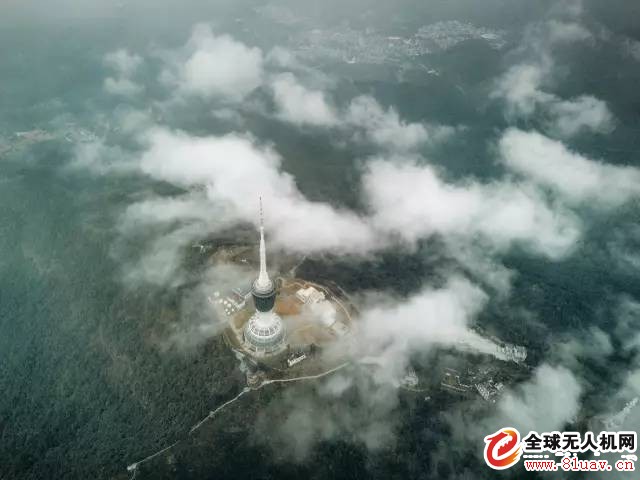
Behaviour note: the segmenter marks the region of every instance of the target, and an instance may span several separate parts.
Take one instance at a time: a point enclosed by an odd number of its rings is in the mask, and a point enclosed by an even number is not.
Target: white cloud
[[[491,98],[499,98],[505,101],[508,116],[527,118],[539,113],[545,120],[545,126],[554,136],[569,137],[584,131],[607,133],[613,129],[614,118],[605,102],[589,95],[582,95],[569,99],[563,99],[556,95],[544,90],[552,84],[554,73],[554,63],[552,57],[552,49],[556,44],[584,41],[592,38],[591,33],[578,23],[550,20],[528,31],[521,49],[531,49],[530,59],[512,66],[497,80],[496,85],[491,94]]]
[[[120,49],[106,54],[104,58],[104,64],[115,72],[115,76],[106,78],[104,82],[104,88],[109,94],[127,97],[131,97],[141,93],[144,89],[143,85],[138,84],[131,79],[143,62],[143,58],[136,54],[132,54],[125,49]]]
[[[559,430],[576,416],[580,408],[580,396],[582,392],[582,387],[571,372],[562,366],[554,367],[547,364],[542,364],[536,369],[533,378],[504,395],[499,401],[497,407],[497,414],[494,422],[503,426],[514,426],[525,436],[531,429],[540,432]]]
[[[265,219],[272,232],[271,242],[294,251],[311,252],[321,250],[329,250],[354,253],[372,248],[375,243],[375,239],[367,223],[353,212],[335,209],[326,204],[308,201],[296,187],[293,177],[280,170],[280,157],[269,148],[257,146],[250,138],[237,135],[229,135],[222,137],[192,137],[186,134],[155,128],[147,137],[148,149],[141,159],[141,169],[154,178],[165,180],[186,188],[206,187],[207,196],[210,201],[224,208],[226,217],[236,221],[246,221],[254,223],[257,219],[257,208],[258,194],[263,196],[265,207]]]
[[[117,125],[116,129],[125,134],[135,135],[148,129],[153,125],[153,119],[151,110],[144,111],[132,109],[122,109],[114,112],[115,120]]]
[[[507,249],[515,242],[552,257],[562,256],[571,250],[580,232],[578,222],[570,213],[557,207],[553,208],[540,193],[530,186],[506,181],[484,184],[466,181],[458,185],[445,183],[430,166],[378,160],[371,163],[363,180],[365,194],[373,215],[373,222],[376,228],[411,241],[435,234],[452,235],[472,242],[478,237],[498,249]]]
[[[149,228],[144,234],[152,234],[152,238],[145,245],[140,257],[130,262],[124,262],[123,270],[125,283],[129,285],[149,284],[176,287],[184,282],[187,274],[184,268],[184,258],[183,253],[185,246],[199,238],[203,231],[202,226],[198,223],[181,220],[181,224],[175,228],[158,231]],[[116,257],[121,254],[117,250],[120,245],[113,249]]]
[[[148,114],[133,112],[124,131],[145,131],[141,170],[152,177],[184,188],[191,193],[175,198],[148,198],[132,205],[122,217],[121,230],[137,236],[142,230],[152,238],[138,262],[128,265],[128,280],[177,285],[188,273],[183,271],[185,245],[240,222],[256,222],[257,194],[264,196],[270,244],[292,251],[359,254],[436,235],[443,238],[454,258],[501,291],[507,291],[513,274],[497,262],[496,253],[517,245],[554,258],[570,253],[580,233],[580,224],[572,213],[552,202],[538,184],[558,191],[573,205],[595,199],[613,208],[638,194],[639,170],[594,162],[539,134],[509,129],[499,142],[504,164],[527,180],[499,179],[485,183],[470,179],[450,183],[432,167],[407,158],[373,160],[363,176],[363,201],[369,208],[368,216],[306,199],[292,176],[282,170],[279,154],[244,134],[199,137],[152,126]],[[294,397],[284,426],[287,436],[302,437],[305,451],[316,437],[331,438],[342,428],[375,449],[392,434],[389,422],[398,396],[379,384],[397,382],[407,365],[409,353],[439,346],[460,346],[495,355],[495,345],[468,328],[489,299],[485,291],[465,278],[452,276],[441,288],[428,287],[407,298],[366,305],[359,320],[362,351],[378,360],[371,389],[362,389],[375,406],[355,421],[353,412],[332,413],[331,422],[321,423],[299,408],[300,398]],[[454,129],[404,121],[393,107],[385,109],[372,96],[357,97],[342,109],[335,108],[323,90],[307,87],[291,74],[274,75],[270,81],[279,117],[294,124],[341,128],[383,149],[406,153],[451,134]],[[264,82],[262,53],[224,35],[216,37],[208,26],[196,27],[181,59],[175,60],[166,77],[180,87],[181,92],[211,98],[241,99]],[[604,102],[588,95],[566,100],[544,91],[550,63],[516,65],[502,78],[501,93],[516,114],[528,116],[541,109],[560,136],[571,136],[582,130],[606,131],[614,121]],[[568,369],[542,364],[531,380],[505,394],[497,405],[496,421],[526,429],[549,430],[559,428],[578,412],[581,387]],[[184,304],[200,315],[194,323],[176,325],[166,344],[188,346],[219,332],[222,325],[209,320],[212,313],[202,301],[214,286],[230,284],[227,271],[214,283],[203,282]],[[105,88],[115,94],[136,95],[138,86],[130,79],[140,65],[135,56],[116,54],[105,62],[117,71],[117,77],[105,79]],[[552,42],[578,41],[587,38],[579,27],[551,24]],[[327,396],[340,397],[356,380],[337,377],[320,386]],[[612,346],[606,333],[593,329],[589,338],[599,351],[610,353]],[[266,61],[281,67],[295,67],[295,59],[274,50]],[[594,351],[570,342],[566,350],[576,359]],[[220,109],[215,114],[221,118],[235,118],[232,110]],[[98,153],[87,151],[85,159],[96,166]],[[640,385],[637,375],[629,377],[629,388]]]
[[[550,13],[561,18],[567,18],[573,20],[577,19],[583,14],[584,10],[583,0],[566,0],[562,2],[558,2],[552,5],[550,9]]]
[[[325,127],[338,127],[344,130],[354,130],[355,140],[371,142],[377,146],[390,150],[403,151],[414,150],[426,143],[440,141],[451,135],[455,130],[451,127],[407,122],[401,119],[396,110],[392,108],[384,109],[373,97],[364,95],[354,98],[344,109],[338,110],[330,101],[322,90],[308,88],[302,85],[292,73],[284,73],[274,77],[271,83],[277,115],[282,120],[298,125],[311,125]]]
[[[181,100],[183,95],[192,95],[229,102],[237,102],[257,88],[265,86],[271,91],[275,107],[275,115],[280,119],[295,125],[334,128],[353,133],[356,140],[369,142],[389,150],[407,151],[416,149],[426,143],[441,141],[456,131],[450,127],[417,122],[405,122],[393,107],[385,109],[371,96],[358,96],[342,109],[332,103],[328,90],[335,80],[303,64],[289,51],[280,47],[275,47],[264,57],[260,49],[247,46],[227,35],[216,36],[209,25],[199,24],[194,27],[191,37],[182,50],[161,52],[160,57],[166,64],[160,75],[160,82],[171,88],[177,87],[178,95],[171,100]],[[109,89],[134,92],[132,86],[123,81],[117,83],[110,79]],[[267,75],[266,71],[273,72],[284,69],[292,71]]]
[[[569,150],[561,142],[550,139],[536,132],[526,132],[516,129],[508,129],[500,140],[499,147],[502,158],[508,168],[542,185],[552,188],[560,193],[571,203],[589,202],[590,206],[614,208],[640,195],[640,170],[632,167],[615,166],[592,160]]]
[[[623,47],[627,54],[637,61],[640,61],[640,41],[635,40],[630,38],[626,38],[623,44]]]
[[[402,300],[395,299],[376,305],[371,299],[367,302],[370,306],[362,311],[358,319],[359,334],[357,339],[362,348],[358,355],[367,354],[374,357],[382,357],[383,361],[377,362],[381,369],[389,374],[389,381],[398,380],[398,370],[402,371],[406,365],[407,357],[411,351],[422,351],[426,348],[436,346],[459,347],[489,354],[497,355],[496,345],[469,329],[472,322],[485,305],[489,297],[478,287],[463,277],[451,277],[441,289],[426,288],[421,292]]]
[[[416,352],[424,353],[437,347],[457,348],[496,355],[496,345],[473,332],[469,327],[488,300],[487,294],[465,278],[452,276],[441,288],[427,288],[407,298],[369,298],[358,318],[358,335],[347,345],[340,343],[331,347],[338,349],[342,357],[349,346],[354,357],[352,367],[324,380],[311,391],[297,391],[286,394],[284,398],[270,404],[258,423],[258,432],[277,450],[301,462],[318,440],[347,436],[361,442],[371,451],[391,445],[395,436],[396,414],[399,401],[398,390],[399,381],[406,373],[410,355]],[[273,418],[284,419],[274,423]]]
[[[126,78],[118,77],[119,78],[107,77],[104,82],[104,87],[107,92],[114,95],[129,97],[136,95],[144,90],[144,87]]]
[[[182,350],[189,350],[204,343],[212,338],[221,334],[228,325],[227,319],[218,317],[216,310],[212,305],[209,299],[212,292],[224,290],[231,284],[247,284],[251,281],[253,274],[251,270],[231,264],[220,263],[208,269],[199,280],[198,285],[189,290],[181,299],[179,307],[180,313],[179,317],[173,320],[167,325],[163,325],[165,331],[163,336],[158,339],[160,349],[176,348]]]
[[[546,25],[547,29],[546,33],[547,33],[546,41],[552,44],[584,41],[592,38],[592,34],[584,27],[578,23],[572,21],[568,22],[553,19],[548,21]]]
[[[213,217],[213,213],[220,213],[205,201],[201,196],[193,195],[186,195],[178,197],[162,197],[145,199],[132,204],[125,210],[120,227],[125,230],[141,228],[147,228],[151,226],[169,225],[178,222],[189,222],[195,220],[204,220],[209,216]]]
[[[280,68],[285,68],[290,70],[305,69],[305,68],[300,62],[294,53],[287,49],[279,46],[276,46],[267,53],[265,60],[267,63]]]
[[[623,297],[618,308],[617,317],[617,324],[615,330],[615,334],[621,344],[623,350],[627,352],[637,348],[640,354],[640,304],[631,297]],[[640,387],[638,391],[640,395]]]
[[[640,244],[640,226],[636,225],[621,225],[610,230],[607,242],[607,249],[609,256],[614,262],[616,267],[622,272],[633,275],[640,270],[640,249],[638,248]]]
[[[509,116],[522,117],[530,117],[539,112],[546,117],[546,125],[549,131],[560,137],[569,137],[585,130],[602,133],[606,133],[612,130],[614,123],[614,118],[604,101],[588,95],[584,95],[567,100],[563,100],[557,96],[543,91],[542,86],[551,69],[549,64],[520,64],[512,67],[501,77],[492,95],[495,98],[504,98]]]
[[[257,196],[263,196],[270,244],[294,252],[330,252],[362,256],[391,245],[413,246],[418,240],[435,235],[442,236],[449,247],[449,254],[477,273],[480,279],[503,293],[508,291],[510,272],[491,261],[491,256],[516,244],[555,259],[570,252],[580,233],[578,222],[570,213],[552,204],[532,186],[507,180],[484,184],[472,181],[463,181],[457,184],[447,183],[428,165],[419,166],[405,159],[375,160],[369,163],[363,176],[363,202],[370,207],[367,215],[309,200],[298,190],[294,178],[281,169],[281,159],[276,152],[247,136],[232,134],[220,137],[199,137],[155,127],[141,136],[145,151],[137,164],[145,174],[193,192],[189,197],[144,200],[133,205],[124,217],[125,225],[146,225],[150,228],[170,227],[150,252],[171,250],[167,260],[155,261],[158,255],[146,254],[147,271],[152,272],[158,264],[168,266],[161,273],[146,276],[163,280],[177,264],[177,249],[211,233],[240,223],[257,221]],[[97,164],[93,151],[91,165]]]
[[[197,95],[206,99],[213,98],[235,101],[240,100],[262,84],[263,78],[263,57],[262,52],[259,48],[249,47],[227,35],[216,36],[209,25],[200,24],[194,27],[192,34],[184,49],[187,58],[174,58],[173,63],[163,72],[162,76],[168,83],[176,83],[183,93]]]
[[[630,361],[626,369],[613,368],[611,372],[613,381],[608,383],[617,386],[617,391],[610,393],[606,396],[606,401],[601,407],[601,412],[595,417],[602,422],[607,429],[624,430],[635,430],[640,423],[640,406],[638,402],[640,398],[640,305],[634,298],[626,295],[620,298],[615,317],[616,325],[613,331],[614,336],[620,343],[621,349],[625,356],[630,356]],[[585,349],[590,347],[586,344]]]
[[[135,166],[129,161],[130,157],[128,152],[117,146],[107,146],[103,141],[97,140],[90,142],[81,142],[75,145],[73,161],[67,166],[71,170],[87,170],[97,174],[131,174],[136,171]]]
[[[597,132],[602,133],[607,133],[613,129],[614,119],[605,102],[589,95],[584,95],[573,99],[561,101],[557,100],[549,103],[548,108],[551,124],[551,130],[556,132],[563,137],[569,137],[578,133],[582,130]]]
[[[130,206],[121,219],[120,226],[125,237],[136,237],[147,232],[155,238],[140,260],[127,275],[128,280],[159,284],[180,282],[183,277],[180,266],[182,250],[194,242],[235,225],[257,222],[257,196],[263,196],[270,244],[288,251],[305,253],[328,252],[360,256],[391,246],[412,247],[419,240],[436,235],[445,239],[447,254],[458,261],[481,281],[503,294],[508,292],[511,272],[494,261],[495,255],[517,244],[553,258],[569,253],[580,232],[576,220],[565,211],[551,204],[531,185],[505,180],[485,184],[474,181],[447,183],[428,165],[418,166],[412,159],[398,158],[371,160],[362,177],[363,203],[368,206],[368,213],[361,214],[324,203],[310,201],[300,192],[293,177],[282,170],[280,157],[275,151],[245,135],[231,134],[220,137],[197,137],[178,131],[149,126],[150,118],[142,111],[125,111],[122,116],[147,125],[140,131],[125,131],[127,135],[134,134],[141,143],[143,154],[139,157],[99,144],[84,145],[78,150],[74,167],[88,168],[97,173],[127,173],[138,169],[151,177],[184,188],[188,193],[170,198],[144,197]]]
[[[119,49],[105,55],[104,60],[105,65],[112,69],[121,76],[129,77],[135,74],[136,70],[142,65],[143,61],[142,57],[136,54],[132,54],[126,49]]]
[[[349,124],[364,130],[366,137],[376,145],[401,151],[412,150],[429,141],[441,140],[453,133],[454,129],[450,127],[426,125],[422,123],[407,123],[401,119],[395,109],[391,108],[384,110],[380,104],[373,98],[369,96],[360,96],[351,101],[344,117]]]
[[[533,114],[539,104],[549,101],[553,96],[540,90],[543,79],[547,73],[548,67],[538,64],[519,64],[511,67],[498,81],[496,88],[492,93],[493,98],[503,98],[507,101],[507,106],[511,115],[519,115],[528,116]]]
[[[396,388],[385,384],[379,384],[368,375],[362,375],[363,372],[347,372],[343,370],[314,384],[300,385],[292,385],[275,401],[269,403],[259,414],[255,430],[257,434],[255,440],[262,442],[274,450],[274,458],[300,462],[304,461],[320,441],[348,438],[372,451],[387,447],[394,442],[397,415],[396,410],[399,402]]]
[[[609,335],[596,326],[592,326],[582,332],[572,332],[568,337],[561,340],[554,346],[557,356],[565,366],[570,367],[573,372],[581,372],[587,360],[593,362],[603,362],[613,353],[614,349]]]
[[[476,280],[491,288],[492,292],[499,296],[505,297],[510,293],[512,280],[516,272],[508,268],[499,261],[492,253],[482,246],[463,238],[456,239],[448,238],[447,245],[447,251],[467,272],[471,272]]]
[[[284,120],[297,125],[311,125],[328,127],[338,125],[338,116],[333,106],[328,103],[322,91],[308,89],[299,83],[291,73],[286,73],[275,76],[271,83],[278,116]]]

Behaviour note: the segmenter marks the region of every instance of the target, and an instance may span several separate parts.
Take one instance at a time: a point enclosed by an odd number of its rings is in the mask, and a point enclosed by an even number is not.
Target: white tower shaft
[[[266,249],[264,237],[264,228],[261,224],[260,229],[260,269],[258,278],[256,284],[256,286],[262,289],[267,290],[271,287],[271,281],[268,275],[266,263]]]
[[[267,271],[266,258],[266,248],[264,236],[263,216],[262,205],[262,200],[260,196],[260,244],[259,248],[260,258],[260,269],[258,277],[256,281],[255,285],[259,290],[266,291],[270,290],[272,287],[272,283],[270,279]]]

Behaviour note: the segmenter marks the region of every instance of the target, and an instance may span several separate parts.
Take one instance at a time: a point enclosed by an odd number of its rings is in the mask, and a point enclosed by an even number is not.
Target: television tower
[[[244,328],[244,339],[249,349],[259,354],[267,355],[276,353],[283,349],[285,342],[285,329],[281,318],[273,311],[276,297],[275,285],[268,275],[266,259],[266,247],[264,233],[262,199],[260,196],[260,241],[259,245],[260,259],[260,269],[257,277],[252,284],[252,295],[256,310]]]

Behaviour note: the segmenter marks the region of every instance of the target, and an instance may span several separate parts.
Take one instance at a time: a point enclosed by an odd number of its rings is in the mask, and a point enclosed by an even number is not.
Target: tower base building
[[[279,316],[274,312],[264,312],[256,311],[247,323],[244,329],[244,341],[247,348],[258,355],[271,355],[279,353],[285,350],[286,346],[284,326]]]

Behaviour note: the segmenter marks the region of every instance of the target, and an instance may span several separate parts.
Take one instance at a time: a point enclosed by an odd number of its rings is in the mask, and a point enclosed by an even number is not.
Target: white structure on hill
[[[262,217],[262,203],[260,200],[260,268],[258,276],[253,283],[251,292],[253,297],[256,310],[245,326],[243,334],[246,347],[259,355],[269,355],[277,353],[285,349],[285,330],[282,320],[274,311],[274,307],[276,295],[275,285],[269,277],[266,265],[266,249],[264,235],[264,229]]]
[[[301,302],[305,304],[309,303],[311,304],[319,302],[325,299],[325,294],[312,286],[310,286],[304,289],[300,289],[296,292],[296,296]]]

